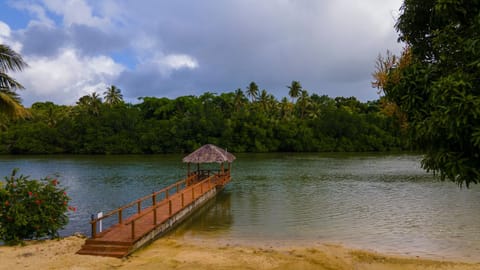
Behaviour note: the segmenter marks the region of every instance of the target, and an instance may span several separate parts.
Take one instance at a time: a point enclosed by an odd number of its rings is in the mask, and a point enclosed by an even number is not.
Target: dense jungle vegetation
[[[57,105],[51,102],[36,102],[28,109],[29,117],[15,119],[3,117],[0,128],[0,154],[148,154],[182,152],[189,152],[206,143],[213,143],[234,152],[313,151],[384,151],[405,149],[408,145],[397,117],[392,117],[378,101],[361,102],[354,98],[320,96],[316,94],[311,95],[295,80],[289,88],[289,98],[285,97],[279,101],[265,90],[260,91],[255,82],[250,83],[245,90],[239,89],[233,92],[219,94],[207,92],[199,96],[182,96],[175,99],[148,97],[139,98],[139,104],[124,103],[120,89],[114,86],[108,87],[101,97],[97,92],[80,98],[74,106]]]

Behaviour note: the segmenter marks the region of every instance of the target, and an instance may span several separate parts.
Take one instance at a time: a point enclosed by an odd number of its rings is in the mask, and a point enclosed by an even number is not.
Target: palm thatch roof
[[[218,163],[229,162],[229,163],[233,162],[236,158],[234,155],[219,147],[212,144],[206,144],[193,152],[187,156],[183,158],[183,162],[188,163]]]

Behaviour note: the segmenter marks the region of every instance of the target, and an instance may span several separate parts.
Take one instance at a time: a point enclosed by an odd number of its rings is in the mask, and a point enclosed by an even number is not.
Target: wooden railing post
[[[166,189],[165,192],[165,196],[167,200],[169,197],[169,189]]]
[[[153,192],[152,199],[152,204],[153,206],[156,205],[156,196],[155,192]]]
[[[177,183],[176,186],[176,193],[180,192],[179,191],[179,183]]]
[[[203,186],[204,182],[203,181],[200,185],[200,194],[203,194]]]
[[[172,214],[172,201],[171,200],[167,201],[169,202],[169,216],[173,215]]]
[[[181,196],[181,204],[183,210],[184,204],[184,194],[182,191]]]
[[[92,238],[96,238],[96,220],[95,222],[92,216]]]
[[[141,211],[141,202],[140,200],[137,204],[137,213],[140,213]]]
[[[192,203],[194,199],[195,198],[194,191],[194,186],[192,186]]]
[[[123,220],[122,213],[122,209],[120,209],[118,213],[118,223],[121,224]]]
[[[131,227],[131,233],[132,239],[135,239],[135,220],[132,220]]]

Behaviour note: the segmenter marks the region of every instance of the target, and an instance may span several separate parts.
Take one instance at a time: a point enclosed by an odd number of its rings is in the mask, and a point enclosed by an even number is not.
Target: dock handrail
[[[118,213],[118,222],[117,222],[111,226],[123,223],[123,211],[137,204],[137,213],[140,213],[142,209],[141,204],[147,200],[152,199],[152,205],[157,205],[156,197],[164,193],[164,197],[163,201],[169,197],[170,190],[175,189],[175,193],[181,190],[180,188],[185,189],[193,179],[197,177],[197,173],[191,175],[187,178],[164,188],[158,191],[152,193],[129,203],[116,209],[109,212],[101,217],[93,218],[90,222],[92,229],[92,238],[95,238],[97,235],[97,223],[102,220],[106,219]]]
[[[170,217],[173,213],[171,204],[171,200],[167,197],[158,204],[153,205],[152,207],[143,212],[139,215],[125,223],[126,226],[131,225],[131,240],[135,239],[135,222],[144,216],[152,212],[153,212],[158,208],[162,206],[167,203],[169,204],[169,215]],[[216,174],[214,174],[209,177],[199,182],[189,186],[186,186],[184,190],[193,190],[199,186],[203,187],[207,182],[208,184],[207,188],[210,189],[212,184],[212,180],[219,176]],[[154,217],[153,225],[157,225],[156,215],[154,215],[155,219]],[[195,195],[193,191],[192,194],[192,202],[195,198]],[[182,203],[183,203],[183,199],[182,198]]]
[[[131,225],[132,229],[131,238],[135,240],[135,221],[154,211],[158,208],[168,203],[169,205],[169,215],[172,216],[172,202],[169,198],[172,189],[177,193],[182,191],[182,209],[184,192],[187,191],[192,190],[192,202],[195,198],[195,189],[200,186],[200,188],[202,194],[205,183],[208,183],[207,187],[208,191],[213,185],[223,185],[230,180],[230,176],[229,171],[220,172],[220,171],[206,171],[192,173],[185,179],[170,185],[167,187],[136,200],[109,212],[101,217],[94,218],[90,221],[92,232],[92,238],[97,238],[97,223],[116,214],[118,215],[118,219],[116,223],[113,224],[101,233],[105,233],[113,227],[120,224]],[[126,222],[123,217],[123,211],[134,206],[137,205],[137,215],[134,217],[129,217]],[[151,205],[146,210],[142,208],[142,202],[152,199]],[[154,225],[157,225],[156,212],[154,212]],[[163,198],[159,201],[157,201],[157,196],[161,197],[162,193],[164,193]],[[202,179],[202,178],[207,173],[207,177]]]

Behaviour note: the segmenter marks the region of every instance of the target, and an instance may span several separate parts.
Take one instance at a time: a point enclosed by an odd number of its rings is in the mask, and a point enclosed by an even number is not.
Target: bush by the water
[[[0,239],[10,245],[22,243],[25,239],[41,238],[47,236],[53,238],[58,236],[58,231],[64,227],[68,222],[67,211],[75,209],[69,205],[70,199],[64,188],[61,188],[57,179],[50,177],[46,177],[39,180],[30,180],[28,176],[17,176],[18,169],[15,169],[10,176],[5,177],[3,182],[0,182]]]

